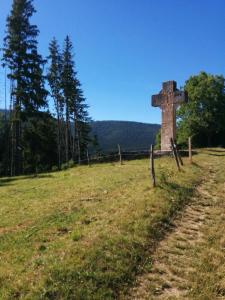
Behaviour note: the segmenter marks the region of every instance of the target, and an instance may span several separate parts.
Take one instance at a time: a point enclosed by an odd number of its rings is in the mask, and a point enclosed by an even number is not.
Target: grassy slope
[[[115,298],[119,290],[131,282],[135,275],[150,263],[146,258],[146,250],[154,247],[155,241],[162,236],[162,229],[166,227],[173,214],[186,203],[192,195],[194,187],[201,179],[202,169],[197,165],[186,165],[182,173],[178,175],[172,158],[165,158],[156,160],[157,180],[161,185],[153,190],[150,182],[147,160],[126,162],[123,166],[109,164],[95,165],[90,168],[86,167],[78,167],[62,172],[43,175],[38,178],[21,178],[9,180],[5,179],[0,182],[0,299],[10,299],[14,298],[23,299],[106,299]],[[199,155],[195,159],[201,164],[203,158]]]
[[[152,264],[150,269],[144,269],[142,273],[136,278],[135,283],[127,293],[121,293],[121,299],[179,299],[208,300],[225,299],[225,239],[224,235],[225,229],[225,150],[219,149],[206,149],[201,151],[201,156],[195,157],[194,158],[202,169],[202,182],[196,189],[196,191],[189,204],[175,219],[172,224],[171,229],[157,246],[156,251],[150,254]]]

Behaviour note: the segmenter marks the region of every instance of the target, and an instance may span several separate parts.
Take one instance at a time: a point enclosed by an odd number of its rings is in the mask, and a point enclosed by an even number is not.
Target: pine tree
[[[59,47],[56,39],[54,37],[51,43],[50,42],[49,48],[50,54],[48,58],[50,61],[50,65],[47,76],[48,80],[51,90],[51,95],[54,100],[55,109],[56,113],[57,121],[57,133],[58,165],[58,169],[62,168],[61,167],[62,159],[62,137],[63,119],[64,103],[62,93],[61,83],[62,67],[62,59]]]
[[[39,33],[36,25],[30,25],[30,18],[35,12],[32,0],[14,0],[10,16],[7,19],[7,32],[4,40],[3,57],[4,64],[8,67],[9,71],[8,77],[12,83],[12,87],[11,96],[12,100],[11,127],[11,138],[12,142],[11,153],[11,175],[17,175],[22,172],[23,132],[23,123],[28,119],[30,115],[34,115],[41,108],[47,105],[46,99],[47,95],[47,92],[44,87],[43,66],[45,62],[38,53],[37,48],[37,37]]]

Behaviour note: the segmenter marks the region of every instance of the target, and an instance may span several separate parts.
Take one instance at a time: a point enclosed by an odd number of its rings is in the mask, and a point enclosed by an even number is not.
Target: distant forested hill
[[[154,143],[156,134],[160,128],[160,125],[156,124],[149,124],[136,122],[124,121],[96,121],[91,123],[92,133],[97,135],[100,148],[104,151],[109,151],[117,149],[117,144],[120,144],[123,150],[149,149],[151,143]]]
[[[127,121],[95,121],[91,122],[91,126],[92,130],[91,135],[97,135],[99,146],[102,151],[113,151],[117,150],[117,145],[120,144],[123,150],[135,150],[148,149],[152,143],[154,143],[156,134],[160,128],[160,125],[156,124],[150,124],[137,122]],[[0,108],[0,115],[4,115],[4,110]],[[7,111],[7,115],[10,113]]]

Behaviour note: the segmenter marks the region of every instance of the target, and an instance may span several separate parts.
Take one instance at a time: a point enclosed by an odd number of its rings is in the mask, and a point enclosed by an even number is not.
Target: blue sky
[[[225,74],[225,0],[87,0],[33,0],[37,11],[32,20],[40,28],[39,45],[39,51],[43,56],[47,56],[49,42],[54,35],[61,44],[68,33],[74,43],[75,59],[79,78],[83,86],[84,93],[90,106],[90,115],[95,120],[128,120],[152,123],[160,123],[161,117],[160,109],[150,107],[150,96],[160,90],[162,81],[171,80],[177,80],[178,86],[182,86],[189,76],[196,74],[202,70],[215,74]],[[6,17],[9,13],[12,0],[0,0],[0,41],[3,40]],[[3,96],[3,70],[0,69],[0,106],[2,106]]]

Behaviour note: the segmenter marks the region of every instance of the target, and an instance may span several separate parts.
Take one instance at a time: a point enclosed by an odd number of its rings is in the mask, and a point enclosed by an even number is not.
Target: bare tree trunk
[[[212,136],[211,132],[208,132],[207,139],[207,146],[210,147],[211,147],[212,143]]]
[[[65,147],[66,149],[65,142],[64,125],[65,125],[64,116],[64,109],[62,103],[59,108],[59,112],[60,116],[59,114],[60,131],[60,151],[61,155],[60,164],[65,161]],[[60,166],[61,168],[61,165]]]
[[[21,149],[22,151],[21,144],[21,133],[22,127],[21,129],[20,111],[20,104],[18,104],[17,108],[16,106],[16,110],[15,133],[15,171],[16,175],[21,175],[22,173],[22,164]]]
[[[14,144],[15,139],[14,141],[15,135],[14,137],[15,132],[14,125],[15,114],[14,105],[13,91],[14,85],[12,79],[10,82],[10,123],[11,121],[10,130],[10,175],[11,177],[15,175],[15,169],[14,152],[15,147]]]
[[[57,99],[56,98],[55,103],[57,115],[57,146],[58,162],[58,170],[62,169],[61,168],[61,130],[60,117],[59,104],[59,100]]]
[[[15,139],[14,138],[14,122],[12,119],[10,133],[11,144],[10,151],[11,155],[10,156],[10,175],[11,177],[15,176],[15,169],[14,152],[15,147],[14,143]]]
[[[76,116],[74,112],[74,116],[73,131],[73,143],[72,147],[73,151],[72,149],[73,154],[72,158],[73,156],[73,160],[74,164],[76,159],[75,154],[75,144],[76,130],[76,125],[75,124]]]
[[[5,120],[5,126],[7,122],[7,80],[6,82],[7,78],[6,80],[7,76],[7,71],[5,66],[5,82],[3,83],[5,83],[4,87],[5,91],[5,110],[4,114]]]
[[[81,150],[80,139],[80,135],[78,130],[78,137],[77,141],[78,151],[78,162],[80,165],[81,161]]]
[[[82,163],[81,162],[81,150],[80,139],[79,128],[79,124],[76,116],[75,123],[76,131],[77,147],[78,160],[78,164]]]
[[[68,163],[69,159],[69,112],[68,105],[66,102],[66,125],[65,140],[66,147],[65,151],[66,155],[66,163]]]
[[[69,150],[70,156],[70,160],[72,159],[73,161],[73,137],[71,125],[71,123],[69,120],[69,147],[70,145]]]
[[[60,133],[60,122],[59,115],[57,112],[57,140],[58,156],[58,170],[62,169],[61,168],[61,148]]]

